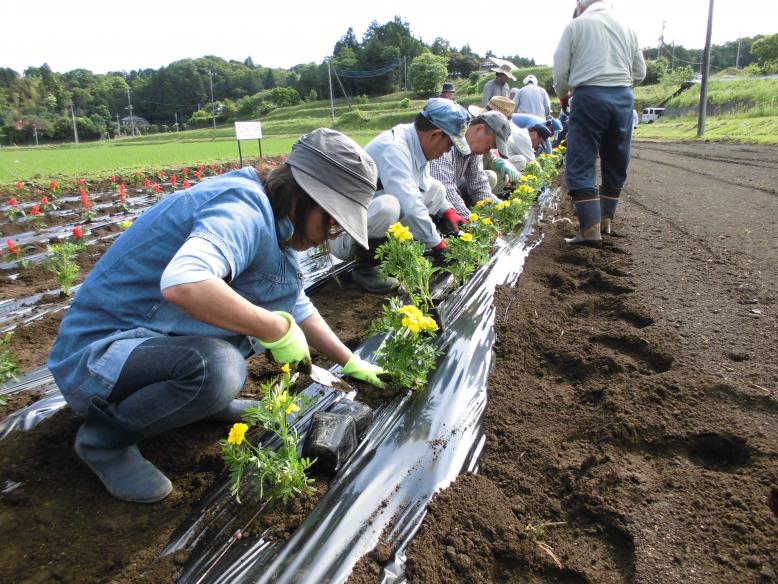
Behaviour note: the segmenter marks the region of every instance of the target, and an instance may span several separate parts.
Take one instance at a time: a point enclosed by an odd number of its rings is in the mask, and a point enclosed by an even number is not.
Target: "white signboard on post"
[[[262,139],[262,135],[261,122],[235,122],[236,140]]]

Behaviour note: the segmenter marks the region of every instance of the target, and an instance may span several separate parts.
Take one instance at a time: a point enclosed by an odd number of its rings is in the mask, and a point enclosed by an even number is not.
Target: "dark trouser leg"
[[[600,192],[602,224],[601,229],[602,233],[611,234],[611,222],[615,214],[622,188],[626,181],[631,149],[633,98],[631,88],[609,88],[607,98],[611,105],[611,119],[607,130],[602,139],[600,149],[602,184]]]
[[[387,294],[396,290],[399,286],[399,282],[394,278],[383,275],[380,271],[380,261],[375,259],[376,248],[386,241],[385,237],[377,239],[368,239],[368,250],[358,247],[355,253],[355,264],[352,270],[352,279],[363,288],[367,291],[380,294]]]
[[[93,398],[84,423],[77,434],[75,447],[78,454],[98,476],[111,494],[122,500],[138,502],[155,502],[167,496],[172,489],[170,482],[161,472],[142,456],[136,445],[140,439],[194,422],[227,408],[244,383],[246,376],[245,360],[235,348],[225,341],[204,337],[160,337],[144,341],[130,355],[108,400]]]

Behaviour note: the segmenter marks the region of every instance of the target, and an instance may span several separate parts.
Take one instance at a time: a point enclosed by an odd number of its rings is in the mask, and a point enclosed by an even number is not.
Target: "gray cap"
[[[299,186],[364,248],[368,248],[367,223],[367,209],[376,191],[377,169],[374,160],[352,139],[337,131],[321,127],[305,135],[293,146],[286,162]]]
[[[505,115],[499,111],[491,110],[483,113],[476,117],[474,121],[483,120],[487,125],[496,135],[496,146],[501,156],[506,157],[508,152],[507,143],[511,136],[511,132],[510,123]]]

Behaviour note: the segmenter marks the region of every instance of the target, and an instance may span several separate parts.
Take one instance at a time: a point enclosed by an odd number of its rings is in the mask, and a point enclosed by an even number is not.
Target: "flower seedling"
[[[58,209],[58,206],[51,202],[47,195],[43,195],[40,200],[40,209],[47,215]]]
[[[7,332],[0,343],[0,385],[10,381],[18,381],[21,371],[18,366],[16,360],[16,356],[10,348],[13,332]],[[0,405],[4,405],[4,401],[0,395]]]
[[[78,246],[80,252],[85,248],[85,234],[83,230],[80,226],[74,226],[71,235],[69,239],[70,243]]]
[[[8,220],[12,223],[16,223],[20,217],[24,217],[25,213],[19,206],[18,201],[16,197],[11,197],[8,202],[8,209],[6,213]]]
[[[461,286],[467,277],[481,265],[486,263],[488,259],[491,241],[487,232],[483,231],[482,240],[477,239],[472,232],[463,230],[458,237],[451,237],[447,239],[448,244],[444,253],[446,264],[444,270],[450,272],[454,277],[456,286]],[[467,227],[471,229],[473,225],[479,222],[471,220]],[[482,221],[490,221],[487,217]]]
[[[25,269],[29,266],[29,260],[23,257],[24,252],[23,248],[11,239],[6,239],[6,248],[3,254],[3,260],[10,263],[15,261],[20,268]]]
[[[438,326],[435,320],[414,305],[403,305],[398,298],[392,298],[383,308],[383,315],[371,324],[370,333],[389,333],[388,337],[376,353],[377,363],[385,370],[396,386],[409,389],[417,389],[426,385],[429,371],[433,368],[440,353],[433,344]]]
[[[49,184],[48,191],[51,196],[55,198],[57,198],[60,191],[59,188],[58,184],[56,180],[51,180]]]
[[[81,206],[81,215],[82,219],[86,222],[91,222],[95,216],[95,213],[88,193],[85,189],[81,188],[80,190]]]
[[[119,209],[125,213],[129,213],[130,209],[127,200],[126,187],[123,182],[118,186],[119,200]]]
[[[219,441],[222,447],[222,456],[229,470],[232,494],[240,503],[240,492],[244,476],[249,472],[255,473],[257,488],[260,498],[273,502],[281,501],[285,503],[290,498],[313,493],[312,480],[305,473],[316,460],[298,457],[299,435],[291,424],[306,401],[300,394],[290,393],[290,388],[297,376],[292,377],[290,367],[285,364],[282,375],[261,386],[264,396],[259,405],[246,410],[242,416],[243,421],[233,425],[226,440]],[[259,427],[272,434],[280,441],[280,446],[275,450],[259,444],[255,445],[246,438],[246,433],[253,427]]]
[[[60,244],[52,244],[47,247],[48,251],[51,255],[46,262],[46,269],[54,273],[62,289],[63,296],[70,296],[72,292],[72,288],[78,277],[81,269],[75,259],[78,253],[82,249],[79,245],[69,242],[65,242]]]
[[[30,208],[29,220],[32,226],[35,231],[39,231],[45,228],[46,224],[43,218],[40,206],[39,204],[35,204]]]
[[[375,257],[382,262],[380,269],[384,275],[396,278],[409,296],[413,304],[427,309],[433,305],[429,287],[431,277],[437,270],[424,255],[424,244],[415,241],[408,227],[398,222],[389,227],[387,241],[377,248]]]

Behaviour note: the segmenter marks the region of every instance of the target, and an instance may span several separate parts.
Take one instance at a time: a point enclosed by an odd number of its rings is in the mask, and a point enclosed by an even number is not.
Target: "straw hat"
[[[495,67],[490,70],[499,74],[503,74],[513,81],[517,80],[516,79],[513,74],[510,65],[504,64],[499,67]]]
[[[493,110],[504,114],[509,120],[514,112],[515,108],[514,102],[508,98],[503,96],[495,96],[490,99],[485,108],[473,105],[468,107],[468,111],[474,116],[478,116],[488,111]]]

